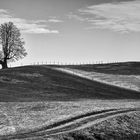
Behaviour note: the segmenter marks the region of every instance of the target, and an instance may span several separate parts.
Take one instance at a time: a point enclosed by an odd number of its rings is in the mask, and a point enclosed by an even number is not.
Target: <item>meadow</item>
[[[138,81],[132,83],[139,88],[139,78],[137,78],[139,75],[138,71],[134,73],[131,66],[127,64],[128,73],[123,73],[126,69],[126,66],[122,69],[120,65],[122,73],[118,73],[118,70],[115,71],[116,66],[113,72],[107,73],[100,70],[94,70],[96,66],[92,66],[92,71],[90,66],[69,66],[48,66],[44,65],[40,66],[28,66],[6,69],[8,70],[0,70],[0,85],[1,83],[0,92],[0,139],[19,139],[46,140],[44,139],[53,140],[82,140],[86,139],[90,140],[109,139],[133,139],[139,140],[140,128],[140,95],[139,90],[125,87],[121,87],[118,85],[113,85],[110,83],[119,81],[119,82],[123,83],[124,79],[127,81],[131,80],[131,84],[134,78]],[[82,73],[83,76],[65,72],[61,70],[62,68]],[[104,71],[106,67],[104,65]]]

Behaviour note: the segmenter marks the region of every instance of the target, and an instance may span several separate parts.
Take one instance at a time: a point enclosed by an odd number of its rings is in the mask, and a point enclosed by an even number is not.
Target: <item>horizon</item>
[[[136,0],[39,0],[23,0],[0,0],[0,24],[11,21],[20,29],[23,38],[25,42],[25,47],[27,51],[28,55],[23,59],[19,61],[9,64],[12,66],[27,65],[40,62],[41,63],[57,62],[62,63],[96,63],[100,61],[105,62],[121,62],[140,61],[140,54],[139,56],[140,48],[140,42],[139,38],[140,34],[140,1]]]

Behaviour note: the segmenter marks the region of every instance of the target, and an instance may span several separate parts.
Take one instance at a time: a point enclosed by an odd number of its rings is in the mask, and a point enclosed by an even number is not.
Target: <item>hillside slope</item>
[[[82,70],[78,69],[70,68],[64,67],[66,68],[57,67],[55,68],[54,69],[65,72],[66,73],[67,73],[81,77],[91,80],[106,84],[115,86],[120,87],[127,89],[134,90],[140,92],[140,75],[126,75],[112,74],[108,74],[96,72],[94,72],[94,70],[89,72],[89,71]]]
[[[132,91],[117,87],[104,84],[90,80],[82,78],[55,70],[48,66],[26,66],[22,67],[12,68],[4,70],[0,70],[0,101],[52,101],[56,100],[61,101],[85,99],[140,99],[140,93],[135,91]]]
[[[128,75],[140,75],[140,62],[122,62],[120,63],[101,64],[93,64],[77,65],[62,66],[60,67],[65,67],[70,68],[82,70],[90,72],[94,72],[92,71],[96,72],[110,74]]]

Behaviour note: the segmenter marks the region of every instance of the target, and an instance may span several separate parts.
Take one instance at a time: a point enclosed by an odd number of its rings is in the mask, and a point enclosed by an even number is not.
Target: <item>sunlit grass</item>
[[[71,117],[86,113],[93,111],[96,111],[109,109],[130,108],[135,108],[140,106],[140,103],[137,101],[117,100],[82,100],[84,101],[79,101],[59,102],[14,102],[0,103],[1,116],[5,114],[5,117],[0,117],[0,121],[4,123],[0,125],[1,130],[5,130],[6,134],[9,132],[9,133],[13,132],[25,132],[29,130],[42,127],[65,119],[71,118]],[[4,131],[0,131],[1,136],[3,133],[4,135]],[[6,130],[8,129],[9,131]]]

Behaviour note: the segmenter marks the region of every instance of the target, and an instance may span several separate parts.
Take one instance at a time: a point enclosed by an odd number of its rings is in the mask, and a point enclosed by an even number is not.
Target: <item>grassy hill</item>
[[[113,74],[128,75],[140,75],[140,62],[122,62],[120,63],[101,64],[97,64],[95,65],[91,64],[81,65],[77,65],[61,66],[63,67],[67,67],[77,69],[86,71],[91,72],[93,71],[96,72],[104,73],[109,74]]]
[[[55,70],[52,69],[52,67],[43,65],[45,66],[27,66],[7,69],[3,70],[0,70],[0,101],[63,101],[85,99],[140,99],[140,95],[139,92],[128,90],[121,88],[113,86],[111,86],[90,80],[82,78]],[[121,70],[120,73],[125,73],[125,75],[127,70],[128,72],[126,73],[134,73],[134,72],[138,74],[140,67],[138,67],[139,63],[138,64],[132,63],[127,63],[123,66],[121,63],[119,67],[115,66],[113,66],[117,64],[103,65],[96,65],[92,66],[88,65],[78,66],[71,66],[74,67],[79,68],[79,67],[85,70],[91,70],[91,66],[95,70],[99,72],[107,72],[112,71],[112,73],[117,73],[119,68]],[[130,69],[128,71],[128,69],[130,65]],[[134,69],[135,70],[132,70],[132,66]],[[133,67],[136,66],[137,64],[137,68],[135,67]],[[104,68],[100,68],[103,67],[104,65]]]
[[[101,118],[105,115],[108,115],[108,110],[118,111],[127,109],[129,112],[132,108],[135,109],[139,107],[140,92],[125,89],[99,82],[84,78],[61,71],[54,69],[54,66],[47,66],[44,65],[40,66],[28,66],[5,69],[6,70],[0,70],[0,139],[10,139],[11,136],[17,139],[21,136],[21,138],[27,135],[27,138],[29,135],[29,140],[48,139],[46,132],[51,133],[49,131],[53,132],[55,128],[56,124],[60,124],[60,127],[62,127],[61,123],[64,124],[72,120],[73,125],[77,120],[72,119],[82,119],[84,120],[81,122],[85,123],[89,120],[89,124],[100,116]],[[71,133],[63,133],[62,135],[54,137],[53,139],[61,140],[70,139],[76,140],[77,139],[88,139],[90,136],[91,139],[100,139],[105,135],[107,139],[116,136],[119,132],[120,136],[119,139],[126,134],[127,135],[126,131],[135,138],[139,132],[139,114],[137,110],[136,114],[134,111],[130,117],[128,112],[124,118],[123,122],[120,126],[120,118],[116,116],[116,118],[108,121],[107,120],[100,123],[92,126],[83,130],[75,131]],[[53,128],[49,130],[45,129],[46,128],[51,127]],[[96,112],[101,112],[97,117]],[[128,99],[139,99],[137,100],[126,100]],[[85,116],[85,120],[82,118],[78,118]],[[123,114],[117,114],[121,117]],[[101,114],[104,110],[106,113]],[[90,68],[90,66],[86,66],[86,68]],[[91,116],[91,114],[95,114],[95,116]],[[87,115],[89,115],[89,117],[87,121]],[[132,128],[130,124],[134,124]],[[85,68],[85,65],[81,66]],[[98,67],[95,64],[94,67]],[[99,69],[97,73],[100,73]],[[127,99],[125,100],[119,100],[121,99]],[[34,135],[35,132],[37,136]],[[122,128],[120,131],[120,127]],[[133,132],[130,130],[134,130]]]

